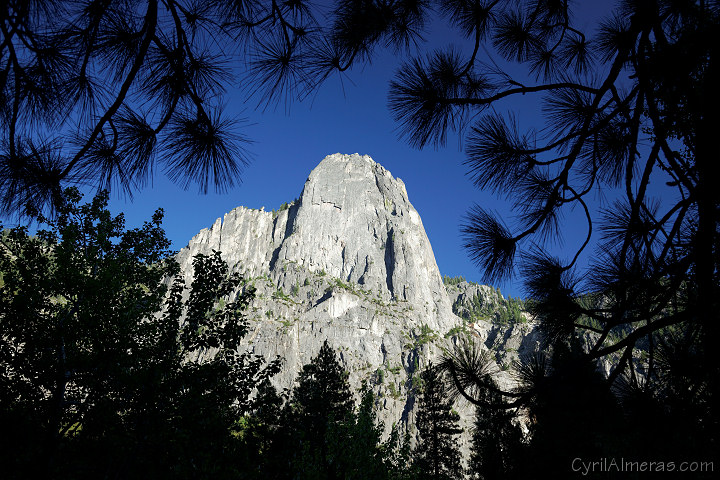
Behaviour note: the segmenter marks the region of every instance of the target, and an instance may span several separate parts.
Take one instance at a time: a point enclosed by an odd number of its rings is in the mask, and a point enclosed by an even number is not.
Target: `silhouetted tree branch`
[[[575,27],[570,2],[450,2],[441,9],[468,39],[471,48],[465,56],[455,48],[410,60],[399,69],[391,86],[388,102],[402,134],[413,146],[444,145],[449,131],[470,132],[466,139],[467,166],[475,184],[508,196],[519,216],[512,226],[477,205],[467,215],[463,229],[464,244],[489,281],[509,279],[519,270],[523,275],[533,311],[551,342],[568,340],[580,331],[593,332],[585,337],[592,358],[601,358],[629,346],[624,368],[637,369],[640,338],[653,345],[675,323],[699,323],[707,349],[717,334],[719,194],[709,188],[710,133],[717,110],[715,42],[718,35],[718,9],[714,2],[622,2],[595,32],[582,32]],[[530,132],[522,134],[515,116],[478,115],[504,98],[535,92],[544,94],[544,131],[533,125]],[[586,219],[587,235],[566,258],[552,258],[541,250],[544,241],[562,237],[562,212],[578,207]],[[525,69],[525,76],[517,79],[502,71],[493,58],[480,58],[478,44],[485,40],[487,55],[496,55]],[[597,191],[608,191],[618,199],[608,207],[596,208],[591,196]],[[578,272],[578,259],[594,246],[588,270]],[[642,369],[649,375],[652,356]],[[714,372],[719,362],[708,358]]]

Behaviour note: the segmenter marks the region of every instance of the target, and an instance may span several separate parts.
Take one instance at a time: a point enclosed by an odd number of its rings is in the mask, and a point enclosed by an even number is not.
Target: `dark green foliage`
[[[520,453],[517,460],[519,479],[535,474],[547,478],[564,476],[573,459],[590,457],[638,459],[655,458],[697,458],[710,463],[717,460],[711,433],[702,425],[697,424],[698,413],[686,410],[696,402],[658,394],[649,390],[646,385],[638,386],[629,377],[618,383],[612,391],[605,378],[583,354],[579,342],[555,345],[552,357],[544,362],[525,362],[518,370],[526,392],[531,392],[526,403],[530,417],[530,442]],[[713,478],[711,473],[696,472],[697,478]],[[595,472],[595,478],[604,478],[602,472]]]
[[[336,478],[340,473],[340,466],[330,455],[331,441],[337,441],[344,424],[352,422],[353,398],[347,379],[347,374],[340,364],[333,349],[325,341],[317,355],[303,369],[296,380],[297,384],[292,393],[288,406],[289,410],[288,415],[291,429],[290,450],[282,454],[291,461],[288,465],[288,472],[296,472],[303,478]]]
[[[344,420],[352,411],[353,399],[347,378],[347,373],[340,364],[334,351],[325,340],[318,353],[309,364],[305,365],[298,377],[296,386],[291,397],[291,403],[303,428],[320,438],[325,434],[329,422]]]
[[[523,435],[518,424],[513,423],[517,413],[514,409],[506,409],[502,397],[498,392],[489,389],[482,391],[476,411],[472,440],[471,455],[468,467],[470,476],[479,480],[505,479],[518,478],[515,474],[521,469],[518,465],[523,447]],[[495,386],[494,382],[489,376],[486,380]]]
[[[574,458],[628,458],[637,452],[636,446],[667,441],[668,437],[656,438],[650,431],[638,431],[635,423],[625,416],[603,375],[597,370],[596,365],[585,357],[579,341],[569,344],[555,344],[551,355],[544,352],[523,359],[514,367],[518,386],[510,391],[503,391],[492,378],[497,368],[486,352],[468,343],[443,362],[443,369],[454,378],[453,393],[462,395],[476,405],[476,422],[473,434],[473,453],[470,460],[470,473],[476,478],[566,478]],[[528,433],[525,437],[513,421],[518,408],[523,410]],[[655,448],[649,451],[659,452],[663,451]]]
[[[523,314],[524,309],[524,301],[519,298],[508,297],[503,303],[503,304],[496,316],[496,322],[505,325],[515,323],[524,323],[526,320]]]
[[[631,449],[626,443],[625,435],[630,431],[624,423],[623,414],[605,379],[597,370],[594,363],[583,356],[581,346],[577,343],[570,346],[563,344],[556,344],[552,357],[545,363],[538,361],[527,362],[518,368],[523,384],[522,390],[533,392],[526,403],[530,417],[534,420],[530,425],[530,442],[524,456],[516,464],[521,475],[539,475],[548,478],[565,475],[574,458],[591,458],[598,456],[612,458],[630,454]]]
[[[282,402],[274,392],[261,385],[257,411],[243,421],[241,433],[252,453],[249,462],[259,465],[251,478],[374,479],[409,479],[409,436],[401,439],[398,429],[393,428],[389,441],[381,442],[384,425],[378,422],[375,413],[376,399],[371,390],[365,390],[357,407],[353,409],[353,397],[347,382],[347,374],[341,366],[332,348],[325,342],[318,354],[305,366],[296,380],[297,384],[285,406],[277,410]]]
[[[492,413],[480,414],[478,411],[472,439],[472,451],[468,468],[472,477],[481,480],[500,478],[508,479],[513,478],[514,465],[519,459],[517,452],[508,451],[504,448],[502,435],[506,433],[502,429],[498,431],[494,430],[497,426],[496,422],[504,421],[499,419]]]
[[[162,211],[141,228],[125,231],[123,217],[112,217],[107,209],[107,194],[99,194],[91,204],[79,206],[80,194],[67,190],[55,220],[33,238],[22,228],[11,230],[3,240],[0,261],[4,284],[0,288],[0,353],[2,357],[0,414],[7,428],[17,433],[16,437],[3,436],[2,452],[6,477],[93,478],[110,474],[119,478],[197,478],[208,474],[220,478],[234,476],[237,470],[232,459],[235,446],[229,427],[249,406],[250,393],[263,380],[277,371],[278,366],[235,351],[247,328],[242,313],[250,298],[248,293],[234,296],[242,279],[230,273],[218,253],[193,259],[194,277],[189,290],[178,275],[168,287],[165,281],[176,276],[179,267],[168,255],[168,242],[161,228]],[[218,354],[206,360],[192,360],[197,352],[214,347]]]
[[[412,480],[414,474],[411,463],[412,457],[412,451],[410,445],[410,435],[407,431],[402,436],[397,425],[393,425],[389,438],[383,446],[383,451],[385,456],[384,460],[389,480]]]
[[[469,305],[465,304],[459,296],[452,308],[454,312],[468,322],[475,322],[480,320],[495,323],[502,325],[509,325],[515,323],[525,323],[526,319],[523,313],[526,309],[525,301],[520,298],[509,297],[505,299],[501,296],[500,292],[496,291],[496,297],[497,302],[486,302],[486,297],[482,294],[473,295]]]
[[[357,409],[352,418],[331,427],[328,433],[329,441],[328,455],[331,462],[337,464],[338,478],[343,478],[349,480],[372,479],[381,479],[389,477],[385,459],[386,451],[389,447],[381,443],[383,425],[378,423],[375,412],[375,398],[371,390],[366,390],[363,394]]]
[[[463,474],[457,442],[457,437],[462,431],[458,426],[459,416],[453,410],[441,371],[431,364],[422,372],[423,386],[418,401],[418,408],[416,416],[416,427],[418,431],[418,437],[417,444],[412,454],[413,471],[418,479],[461,479]]]
[[[456,285],[462,282],[466,281],[464,277],[460,276],[450,277],[447,275],[443,275],[443,283],[446,285]]]
[[[667,344],[658,355],[671,363],[662,368],[674,378],[658,379],[651,389],[649,381],[623,376],[612,388],[593,360],[588,359],[580,340],[557,343],[548,351],[524,358],[514,366],[518,387],[508,391],[502,390],[491,378],[498,368],[487,353],[470,343],[461,344],[440,365],[453,378],[451,395],[461,395],[476,405],[477,413],[473,455],[470,460],[471,473],[482,478],[564,478],[574,458],[671,458],[690,457],[716,461],[712,427],[696,422],[706,414],[697,409],[709,407],[710,393],[702,387],[703,371],[697,360],[688,332],[668,333]],[[510,420],[519,407],[525,412],[529,432],[524,440]],[[667,392],[666,388],[682,390],[683,395]]]
[[[454,327],[453,327],[445,333],[444,338],[450,338],[454,336],[457,336],[464,333],[467,333],[467,330],[464,325],[459,325]]]
[[[421,347],[427,343],[435,340],[438,336],[436,332],[426,324],[421,325],[419,333],[414,337],[412,346],[416,349]]]
[[[253,411],[239,419],[233,427],[233,433],[239,440],[241,446],[238,450],[238,456],[235,460],[237,464],[242,465],[243,478],[263,479],[268,478],[285,478],[289,472],[287,462],[277,461],[286,457],[287,451],[291,446],[288,440],[287,430],[290,425],[285,406],[285,398],[278,394],[274,386],[266,379],[258,387],[257,394],[253,403]]]

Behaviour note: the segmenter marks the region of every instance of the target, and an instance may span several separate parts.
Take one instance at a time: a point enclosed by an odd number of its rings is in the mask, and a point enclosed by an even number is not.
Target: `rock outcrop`
[[[258,291],[248,311],[250,331],[245,340],[252,352],[273,358],[278,355],[285,359],[284,369],[274,380],[279,389],[291,388],[298,370],[316,354],[325,339],[337,350],[350,375],[351,386],[370,385],[380,397],[379,416],[388,428],[394,423],[413,424],[414,397],[411,393],[420,370],[461,334],[470,334],[498,353],[510,344],[516,350],[531,348],[533,342],[524,340],[531,331],[531,324],[514,327],[498,327],[482,320],[469,321],[453,314],[453,302],[458,306],[483,290],[491,302],[490,288],[471,284],[457,285],[449,297],[419,214],[410,203],[404,183],[368,156],[334,154],[325,158],[311,173],[299,198],[275,212],[238,207],[195,236],[177,257],[186,275],[192,274],[192,256],[215,250]],[[457,408],[467,421],[472,409],[461,407]],[[499,361],[509,361],[510,357],[501,355]]]

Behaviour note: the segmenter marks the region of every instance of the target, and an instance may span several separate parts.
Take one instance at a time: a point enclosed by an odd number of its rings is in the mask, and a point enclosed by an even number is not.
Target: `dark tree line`
[[[269,381],[280,369],[280,359],[270,362],[245,352],[240,344],[249,329],[243,314],[254,293],[237,273],[232,273],[218,252],[193,258],[194,278],[187,287],[161,227],[161,209],[141,228],[126,230],[122,214],[114,217],[108,212],[106,191],[83,206],[77,190],[68,189],[54,219],[38,218],[48,228],[30,236],[24,226],[2,232],[0,248],[0,421],[6,433],[0,441],[0,464],[5,478],[267,478],[362,479],[459,478],[460,462],[452,437],[459,432],[436,369],[425,372],[418,417],[418,445],[411,450],[409,435],[394,426],[388,439],[383,439],[384,426],[376,419],[377,397],[365,388],[357,405],[347,374],[327,341],[300,373],[291,392],[278,393]]]
[[[268,362],[237,350],[248,329],[243,314],[253,292],[241,289],[242,279],[228,267],[217,252],[210,256],[199,255],[193,259],[194,278],[186,287],[161,226],[162,210],[140,228],[125,231],[123,215],[113,217],[107,209],[107,193],[98,195],[90,204],[80,205],[80,195],[73,189],[67,190],[54,220],[38,218],[49,227],[32,236],[22,227],[4,231],[0,243],[0,417],[8,435],[1,436],[3,474],[13,478],[95,478],[108,475],[119,478],[194,477],[214,470],[219,477],[232,477],[232,458],[236,452],[229,427],[237,418],[255,406],[251,396],[258,384],[278,372],[279,361]],[[213,350],[212,358],[198,358],[198,353]]]
[[[353,409],[353,396],[347,381],[347,374],[340,364],[335,353],[326,341],[317,355],[303,369],[296,380],[296,385],[285,402],[271,388],[263,393],[273,399],[271,417],[261,409],[247,417],[250,427],[247,433],[252,439],[254,431],[262,432],[260,436],[267,435],[263,421],[272,422],[272,433],[264,448],[250,448],[247,452],[256,452],[259,459],[252,462],[258,466],[257,478],[370,479],[407,480],[412,479],[462,479],[464,474],[457,439],[462,430],[458,428],[458,415],[454,410],[442,374],[430,365],[422,373],[422,385],[418,390],[416,399],[418,403],[415,425],[417,432],[415,446],[411,447],[410,435],[394,425],[387,439],[382,440],[384,425],[376,419],[376,396],[368,389],[363,389],[359,404]]]

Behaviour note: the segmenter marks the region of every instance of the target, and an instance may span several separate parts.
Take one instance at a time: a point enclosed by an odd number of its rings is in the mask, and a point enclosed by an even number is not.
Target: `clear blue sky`
[[[400,59],[390,53],[382,53],[370,65],[351,71],[342,81],[337,77],[330,79],[313,97],[272,110],[260,111],[255,109],[257,99],[247,99],[246,93],[237,83],[228,89],[226,110],[248,120],[240,131],[254,142],[247,147],[253,159],[243,172],[242,183],[227,193],[201,195],[192,187],[186,191],[171,183],[161,172],[157,172],[152,184],[137,193],[132,201],[113,194],[110,208],[125,213],[128,227],[138,226],[150,217],[157,207],[165,209],[165,228],[175,250],[184,247],[192,236],[237,206],[272,209],[298,196],[310,171],[327,155],[338,152],[367,154],[405,182],[410,200],[421,215],[441,273],[452,276],[461,275],[469,280],[480,281],[481,273],[469,260],[461,245],[459,230],[463,215],[475,203],[509,217],[505,202],[489,193],[479,191],[471,184],[462,165],[464,154],[458,136],[450,136],[447,147],[437,150],[430,148],[420,151],[410,148],[398,135],[387,108],[387,94],[389,81],[400,64]],[[497,110],[514,109],[524,127],[543,128],[543,122],[533,98],[518,98],[497,106]],[[551,247],[559,253],[575,249],[581,244],[585,234],[584,223],[575,223],[572,215],[565,220],[565,245]],[[608,10],[610,2],[578,1],[583,19],[577,26],[592,31],[601,13]],[[452,44],[465,50],[471,48],[469,42],[455,36],[444,27],[435,27],[428,37],[432,49]],[[499,286],[505,295],[522,296],[520,280]]]
[[[120,198],[113,198],[113,208],[125,212],[129,225],[138,224],[151,215],[155,208],[162,206],[166,213],[164,225],[175,249],[183,248],[194,234],[237,206],[273,209],[298,197],[309,173],[325,156],[336,152],[367,154],[405,182],[411,202],[419,212],[432,245],[441,273],[479,280],[480,274],[470,263],[461,247],[459,225],[466,210],[474,201],[494,208],[495,197],[480,192],[467,180],[462,163],[464,156],[455,137],[445,149],[417,151],[398,138],[386,106],[388,82],[396,65],[392,58],[385,58],[360,71],[350,73],[354,85],[345,80],[344,87],[336,80],[329,81],[313,99],[291,105],[288,114],[281,106],[277,111],[255,112],[251,106],[244,106],[241,94],[229,91],[228,109],[238,109],[250,122],[242,131],[255,142],[247,147],[254,157],[243,173],[243,183],[226,194],[199,195],[192,187],[187,191],[178,188],[161,175],[155,177],[154,185],[137,194],[132,203]]]
[[[226,109],[248,120],[240,131],[254,142],[247,147],[253,159],[243,172],[241,184],[225,194],[199,194],[192,187],[186,191],[173,184],[159,171],[151,185],[136,194],[133,202],[116,196],[112,199],[112,209],[125,212],[128,226],[135,226],[148,219],[157,207],[165,209],[165,229],[176,250],[184,247],[192,236],[237,206],[272,209],[299,196],[308,174],[326,155],[338,152],[367,154],[405,182],[410,200],[421,216],[441,273],[452,276],[461,275],[469,280],[480,281],[481,273],[469,260],[461,245],[459,227],[468,208],[475,203],[509,217],[510,213],[504,200],[474,187],[466,175],[462,145],[457,136],[450,136],[446,148],[415,150],[398,137],[396,127],[387,108],[388,83],[401,62],[399,58],[387,52],[378,56],[372,64],[352,71],[341,81],[339,77],[332,78],[313,96],[303,101],[263,111],[256,110],[257,99],[248,100],[240,84],[228,89]],[[540,129],[544,126],[534,98],[518,98],[497,106],[497,112],[506,108],[515,110],[523,126]],[[571,213],[564,226],[565,243],[549,247],[561,255],[580,246],[586,232],[584,222]],[[577,1],[581,27],[593,32],[598,19],[608,11],[610,2]],[[464,49],[472,48],[469,42],[455,36],[443,26],[435,26],[428,36],[429,44],[436,48],[451,44]],[[520,279],[499,286],[505,295],[522,296]]]

